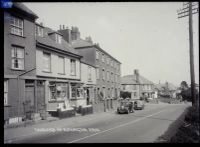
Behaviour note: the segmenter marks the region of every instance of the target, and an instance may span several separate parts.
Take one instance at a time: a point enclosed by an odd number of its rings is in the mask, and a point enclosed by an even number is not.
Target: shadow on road
[[[188,107],[186,108],[185,108],[184,112],[177,118],[179,119],[174,120],[170,120],[173,121],[172,125],[171,123],[167,130],[164,134],[158,137],[154,143],[168,143],[168,142],[172,136],[174,136],[177,131],[179,128],[183,123],[185,116],[187,113],[189,109]]]

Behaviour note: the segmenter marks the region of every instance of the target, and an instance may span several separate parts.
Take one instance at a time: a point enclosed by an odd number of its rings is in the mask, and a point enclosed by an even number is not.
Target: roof
[[[136,78],[135,75],[125,75],[127,76],[123,76],[121,79],[121,84],[138,84],[135,79]],[[139,74],[139,78],[140,84],[154,84],[154,83],[140,75]]]
[[[74,48],[63,39],[62,38],[62,43],[60,44],[56,43],[53,39],[48,36],[50,35],[46,35],[50,32],[53,32],[53,30],[49,28],[45,27],[44,30],[44,37],[41,37],[37,36],[36,39],[37,43],[38,43],[51,47],[55,48],[59,50],[64,51],[81,56]]]
[[[34,18],[38,18],[37,14],[36,14],[26,6],[22,3],[20,2],[14,2],[13,4],[13,8],[14,7],[23,11],[28,14],[33,16]]]
[[[102,49],[97,45],[87,41],[80,38],[76,40],[73,40],[71,43],[74,48],[78,49],[88,47],[95,47],[99,49],[101,51],[106,54],[113,59],[121,64],[121,62],[116,59],[104,50]]]
[[[86,47],[91,46],[91,48],[94,44],[80,38],[76,39],[78,40],[73,40],[71,43],[74,48],[82,47]]]

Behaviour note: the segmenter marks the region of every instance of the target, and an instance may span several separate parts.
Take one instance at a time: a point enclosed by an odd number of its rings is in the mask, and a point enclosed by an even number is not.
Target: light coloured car
[[[135,100],[134,103],[134,109],[136,110],[140,110],[144,109],[145,105],[145,102],[142,100]]]

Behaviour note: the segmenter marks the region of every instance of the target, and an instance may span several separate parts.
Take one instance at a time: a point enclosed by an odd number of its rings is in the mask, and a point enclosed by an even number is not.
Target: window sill
[[[67,75],[64,73],[58,73],[58,75]]]
[[[42,72],[47,73],[51,73],[53,72],[47,71],[43,71]]]
[[[7,105],[9,104],[5,105],[3,106],[5,107],[11,107],[11,105]]]
[[[10,33],[11,35],[23,38],[27,38],[25,36],[21,36],[16,34]]]
[[[75,75],[69,74],[71,75],[69,76],[77,76]]]
[[[11,68],[11,70],[21,71],[25,71],[25,69],[23,69]]]

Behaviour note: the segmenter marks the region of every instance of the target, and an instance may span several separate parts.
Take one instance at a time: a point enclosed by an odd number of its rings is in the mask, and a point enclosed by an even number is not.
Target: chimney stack
[[[86,37],[85,39],[87,42],[92,43],[92,40],[90,36]]]
[[[80,39],[80,33],[78,27],[73,27],[72,25],[71,34],[71,39],[74,40]]]
[[[134,72],[135,79],[138,84],[139,82],[139,70],[137,69],[135,69]]]
[[[62,30],[62,25],[59,25],[59,30]]]
[[[64,28],[57,31],[63,35],[63,39],[69,43],[71,43],[71,31],[67,26],[66,29],[64,25],[60,26]]]

